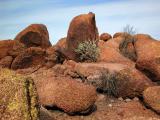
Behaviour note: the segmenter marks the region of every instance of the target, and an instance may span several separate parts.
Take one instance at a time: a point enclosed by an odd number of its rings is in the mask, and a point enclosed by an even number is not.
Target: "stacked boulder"
[[[114,97],[131,98],[137,97],[144,98],[144,104],[158,113],[160,113],[160,108],[159,104],[160,98],[158,94],[159,88],[158,84],[160,81],[160,42],[152,38],[148,35],[142,34],[133,35],[127,34],[128,39],[135,39],[135,41],[129,41],[124,44],[124,33],[122,32],[117,33],[112,37],[109,33],[104,33],[99,37],[98,30],[96,26],[95,14],[92,13],[78,15],[71,21],[66,38],[60,39],[56,45],[52,46],[49,40],[49,35],[46,26],[41,24],[32,24],[19,33],[14,40],[6,40],[0,41],[0,67],[5,68],[3,67],[9,68],[23,74],[28,70],[32,69],[29,75],[32,79],[23,77],[11,71],[4,69],[0,69],[0,85],[1,89],[0,96],[0,114],[0,118],[7,119],[26,119],[31,120],[37,119],[38,115],[37,98],[38,95],[40,104],[44,107],[57,107],[65,112],[69,114],[81,113],[83,114],[90,113],[95,107],[95,103],[97,99],[97,92],[101,92],[104,93],[109,91]],[[80,61],[75,50],[78,48],[79,44],[86,41],[93,41],[100,51],[97,62],[95,63],[77,63]],[[37,89],[37,96],[36,93],[35,85]],[[129,54],[129,56],[124,54]]]
[[[0,41],[0,50],[4,52],[1,52],[0,55],[0,66],[10,68],[15,70],[18,69],[26,69],[26,68],[38,66],[38,65],[43,66],[46,64],[47,64],[48,60],[47,58],[51,56],[47,54],[46,55],[46,51],[47,49],[52,47],[52,46],[49,40],[49,35],[46,26],[42,24],[32,24],[26,28],[17,35],[14,40],[6,40]],[[55,53],[54,51],[56,50],[52,49],[53,52],[51,53]],[[56,58],[56,54],[55,56],[52,55],[52,57],[54,57]],[[53,63],[57,60],[52,60]],[[51,64],[51,66],[54,65],[54,64]]]

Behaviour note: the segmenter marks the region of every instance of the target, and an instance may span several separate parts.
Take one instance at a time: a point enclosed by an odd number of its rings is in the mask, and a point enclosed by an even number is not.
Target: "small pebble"
[[[99,97],[98,98],[97,101],[101,101],[105,99],[105,96],[101,94],[97,96]]]
[[[108,104],[109,107],[112,107],[112,104]]]
[[[82,119],[85,117],[83,116],[79,117]]]
[[[114,103],[114,100],[112,99],[109,101],[112,103]]]
[[[139,101],[139,99],[140,98],[136,97],[132,100],[137,101]]]
[[[118,98],[119,101],[123,101],[123,98],[121,97]]]
[[[128,98],[124,100],[127,102],[131,102],[131,99]]]

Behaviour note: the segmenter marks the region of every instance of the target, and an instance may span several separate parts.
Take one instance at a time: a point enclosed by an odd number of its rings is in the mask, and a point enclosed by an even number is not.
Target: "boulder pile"
[[[0,40],[0,118],[3,120],[38,120],[36,119],[44,120],[60,120],[68,120],[72,119],[75,120],[79,119],[86,120],[90,119],[95,120],[117,119],[118,120],[150,120],[150,118],[154,120],[160,119],[160,97],[159,93],[160,89],[160,41],[156,40],[147,34],[139,34],[133,35],[123,32],[114,33],[113,37],[108,33],[104,33],[99,36],[98,30],[96,24],[95,14],[91,12],[90,13],[79,15],[73,18],[69,26],[67,36],[60,39],[55,45],[51,45],[48,31],[46,26],[42,24],[31,24],[15,36],[14,40]],[[81,61],[76,51],[78,49],[81,53],[81,57],[92,59],[93,56],[85,56],[93,52],[89,51],[94,49],[96,53],[94,57],[95,61]],[[84,45],[86,41],[88,46]],[[127,38],[123,38],[125,34]]]

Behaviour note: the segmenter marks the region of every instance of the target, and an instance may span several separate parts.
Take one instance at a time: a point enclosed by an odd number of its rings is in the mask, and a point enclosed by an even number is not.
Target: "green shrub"
[[[133,27],[128,25],[125,27],[124,28],[123,39],[119,46],[120,53],[126,57],[134,61],[136,61],[137,56],[136,53],[135,48],[133,51],[129,51],[128,48],[128,44],[130,44],[130,43],[134,46],[136,39],[136,38],[132,36],[136,33]]]
[[[101,82],[100,88],[104,91],[103,92],[107,94],[107,95],[111,95],[117,97],[118,93],[117,88],[117,82],[116,75],[117,74],[113,73],[112,74],[107,71],[103,71],[101,74],[100,78]]]
[[[100,51],[96,43],[96,41],[94,41],[88,40],[90,41],[85,41],[79,44],[77,48],[76,50],[75,48],[75,51],[78,57],[81,62],[85,61],[92,62],[96,62],[99,56],[99,53]]]

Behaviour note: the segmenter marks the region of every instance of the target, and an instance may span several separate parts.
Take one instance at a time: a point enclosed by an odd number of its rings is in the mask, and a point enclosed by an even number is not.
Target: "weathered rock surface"
[[[58,48],[60,48],[65,49],[66,47],[66,37],[63,38],[60,39],[60,41],[59,39],[55,46]]]
[[[59,62],[58,57],[58,53],[56,52],[56,48],[54,46],[49,48],[46,50],[46,58],[45,56],[46,61],[46,65],[48,68],[52,67]]]
[[[49,40],[49,36],[48,31],[45,25],[41,24],[32,24],[30,25],[18,34],[15,38],[16,41],[20,41],[19,42],[24,44],[27,48],[30,47],[36,47],[47,48],[51,46],[51,44]]]
[[[136,43],[135,41],[135,46],[137,54],[137,60],[136,64],[137,68],[145,73],[146,73],[146,75],[154,81],[159,81],[160,79],[160,42],[152,38],[148,35],[142,34],[138,34],[135,36],[137,39]]]
[[[0,67],[5,68],[10,68],[13,60],[13,57],[11,56],[7,56],[1,59],[0,60]]]
[[[135,66],[135,63],[129,59],[125,57],[121,54],[120,55],[119,46],[119,41],[122,39],[120,38],[115,39],[117,40],[112,39],[114,40],[110,40],[106,42],[100,41],[99,40],[100,55],[99,59],[97,60],[100,62],[114,63],[118,63],[125,64],[129,66],[133,66],[131,67]]]
[[[14,40],[12,49],[8,52],[9,55],[15,58],[16,57],[20,54],[24,52],[27,48],[28,47],[24,46],[26,45],[18,41]]]
[[[86,41],[90,40],[91,41],[96,41],[94,42],[98,41],[99,37],[97,27],[96,28],[95,14],[91,13],[87,13],[89,14],[84,14],[77,16],[74,18],[73,19],[70,24],[67,36],[66,43],[66,48],[68,53],[68,57],[74,60],[77,59],[75,54],[75,49],[77,49],[78,45],[83,42]]]
[[[160,118],[159,116],[152,111],[148,109],[145,108],[140,102],[141,101],[133,101],[133,100],[129,102],[121,101],[119,101],[115,99],[113,99],[114,101],[113,103],[109,101],[112,99],[108,98],[104,98],[106,99],[98,98],[100,99],[96,101],[97,111],[89,115],[85,116],[70,116],[66,114],[59,111],[45,111],[46,115],[45,118],[46,118],[45,120],[50,120],[54,119],[59,120],[95,120],[159,120]],[[44,111],[42,111],[42,115],[44,115]],[[49,118],[53,117],[52,118],[52,119]],[[48,115],[48,119],[47,118]]]
[[[96,91],[94,87],[90,85],[86,85],[70,78],[68,77],[57,76],[57,75],[52,68],[47,70],[42,70],[40,73],[40,71],[36,74],[30,75],[34,78],[39,96],[40,102],[43,106],[55,106],[61,109],[65,112],[70,114],[73,113],[85,113],[89,112],[92,108],[95,102],[97,97],[96,95]]]
[[[0,43],[0,59],[6,56],[8,56],[9,51],[12,50],[12,49],[14,42],[13,40],[1,40]]]
[[[104,33],[100,35],[100,40],[107,41],[110,39],[112,39],[112,36],[111,35],[107,33]]]
[[[33,67],[40,65],[44,65],[45,63],[45,50],[42,49],[38,47],[33,47],[26,49],[23,53],[17,56],[12,63],[11,68],[12,69],[16,70],[17,69],[22,69],[26,68]]]
[[[116,74],[117,84],[117,89],[119,96],[124,97],[128,97],[132,98],[136,96],[140,97],[142,96],[142,92],[147,88],[151,86],[152,86],[156,85],[148,78],[143,74],[137,70],[136,69],[132,69],[128,68],[120,71],[118,71],[120,72]]]
[[[122,37],[125,35],[123,34],[131,36],[127,33],[125,32],[118,32],[114,34],[113,37],[113,38]]]
[[[114,75],[114,79],[116,80],[117,88],[117,92],[119,97],[130,97],[132,98],[136,96],[141,96],[143,91],[144,90],[148,87],[152,86],[154,85],[152,81],[143,74],[137,70],[133,67],[129,67],[126,65],[115,63],[76,63],[68,61],[68,63],[66,62],[65,64],[69,66],[67,69],[64,65],[64,67],[60,67],[56,70],[63,71],[61,74],[65,73],[63,74],[70,76],[74,78],[79,78],[84,79],[84,81],[95,86],[97,88],[103,89],[103,80],[99,78],[101,78],[102,73],[106,74],[109,76]]]
[[[32,79],[31,78],[27,78],[17,74],[9,70],[5,69],[0,69],[0,109],[0,116],[1,120],[35,120],[39,119],[39,111],[37,95],[36,91],[35,86]]]
[[[155,87],[150,87],[146,89],[143,93],[144,102],[145,102],[147,106],[148,106],[158,113],[160,113],[160,96],[159,92],[160,90],[160,86],[153,86]]]

